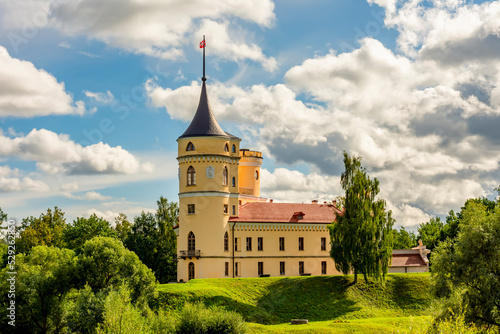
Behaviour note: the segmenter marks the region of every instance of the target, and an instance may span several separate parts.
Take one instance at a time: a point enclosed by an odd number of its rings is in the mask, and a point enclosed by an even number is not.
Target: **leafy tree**
[[[418,239],[422,240],[422,243],[427,246],[427,248],[432,250],[437,246],[439,242],[443,240],[443,231],[444,225],[439,217],[432,217],[429,222],[423,223],[419,225],[418,232],[419,232]]]
[[[155,287],[155,278],[151,270],[142,263],[134,252],[127,250],[119,240],[113,238],[103,237],[97,237],[88,241],[83,245],[82,250],[78,258],[78,269],[81,282],[85,282],[96,292],[112,287],[116,288],[126,284],[131,289],[133,302],[143,301],[153,294]]]
[[[376,178],[372,181],[361,164],[361,159],[357,157],[351,157],[344,151],[344,161],[345,169],[341,177],[341,185],[345,192],[345,210],[344,214],[337,216],[337,221],[329,225],[332,248],[330,254],[335,262],[336,269],[346,274],[354,271],[354,283],[357,283],[357,274],[363,274],[366,282],[369,275],[379,279],[385,277],[392,254],[392,228],[394,220],[391,216],[391,211],[385,211],[385,200],[375,198],[379,192],[379,182]]]
[[[75,283],[75,274],[76,258],[73,250],[44,246],[35,246],[27,256],[22,254],[16,255],[16,270],[17,274],[15,295],[16,315],[16,331],[23,333],[59,333],[63,331],[65,326],[64,315],[64,305],[66,296]],[[13,276],[7,273],[12,271],[8,266],[2,270],[1,288],[2,313],[6,311],[6,306],[9,302],[8,296],[9,286],[7,279]],[[2,314],[2,319],[7,319],[6,315]],[[8,332],[4,327],[1,332]]]
[[[104,303],[107,291],[99,291],[94,293],[88,284],[83,289],[74,292],[73,295],[69,295],[67,299],[71,299],[71,303],[68,303],[68,313],[66,317],[67,326],[70,333],[90,334],[95,333],[98,325],[104,321]]]
[[[20,234],[16,244],[17,251],[21,253],[27,253],[34,247],[38,245],[52,246],[61,248],[64,247],[63,233],[66,223],[63,212],[56,206],[53,211],[49,208],[45,214],[41,214],[39,218],[32,217],[34,216],[23,219],[20,228]]]
[[[393,248],[396,249],[409,249],[417,245],[417,241],[416,237],[413,232],[407,232],[404,226],[402,226],[399,231],[395,229],[393,231]]]
[[[122,213],[118,213],[120,214],[115,218],[115,225],[114,229],[116,232],[119,239],[120,239],[124,244],[127,237],[131,231],[132,224],[129,222],[126,215]]]
[[[466,208],[462,211],[458,235],[455,239],[448,239],[442,242],[435,250],[431,260],[432,266],[432,275],[434,290],[439,297],[447,297],[456,309],[463,305],[467,305],[466,312],[467,320],[482,324],[486,324],[500,328],[500,204],[492,211],[480,201],[468,201]],[[447,310],[443,313],[446,317]]]
[[[177,221],[178,215],[178,208],[177,203],[169,202],[162,196],[158,202],[157,200],[158,208],[155,215],[142,212],[140,216],[135,217],[132,229],[125,241],[127,248],[133,251],[138,255],[142,262],[154,271],[156,277],[161,284],[176,279],[176,235],[172,228]]]
[[[63,238],[68,248],[73,249],[78,253],[85,242],[97,236],[117,238],[117,234],[111,227],[108,221],[93,214],[87,219],[79,216],[73,223],[72,225],[66,225],[63,235]]]

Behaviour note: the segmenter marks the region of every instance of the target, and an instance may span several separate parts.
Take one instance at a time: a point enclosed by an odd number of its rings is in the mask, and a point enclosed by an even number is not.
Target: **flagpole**
[[[205,35],[203,35],[203,45],[204,43],[203,52],[203,74],[202,81],[206,81],[205,72],[205,50],[206,46],[205,39]]]

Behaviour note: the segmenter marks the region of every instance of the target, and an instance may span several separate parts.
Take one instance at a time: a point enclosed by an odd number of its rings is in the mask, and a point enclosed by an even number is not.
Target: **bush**
[[[200,334],[243,334],[248,332],[248,328],[241,315],[233,312],[229,312],[219,308],[214,308],[208,309],[200,304],[186,304],[180,315],[179,321],[177,325],[176,334],[191,334],[195,333]]]

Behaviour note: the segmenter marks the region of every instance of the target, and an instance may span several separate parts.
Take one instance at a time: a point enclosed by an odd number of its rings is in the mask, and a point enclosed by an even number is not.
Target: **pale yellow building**
[[[178,139],[179,191],[179,224],[176,230],[178,237],[178,281],[185,281],[194,278],[252,277],[265,276],[329,275],[338,274],[329,255],[330,247],[328,226],[340,212],[334,205],[314,202],[310,204],[276,203],[260,197],[260,168],[262,164],[262,153],[240,148],[240,139],[222,130],[211,111],[207,95],[206,80],[204,76],[198,109],[190,125]]]

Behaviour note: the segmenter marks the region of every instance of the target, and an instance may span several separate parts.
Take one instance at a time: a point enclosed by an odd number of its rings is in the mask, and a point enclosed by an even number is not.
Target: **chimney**
[[[273,199],[270,199],[269,202],[272,203],[273,203]]]
[[[337,204],[335,199],[334,201],[333,199],[332,203],[334,207],[336,207],[336,203]]]
[[[312,204],[318,204],[318,200],[312,200]]]
[[[324,204],[327,204],[327,201],[324,201]]]

